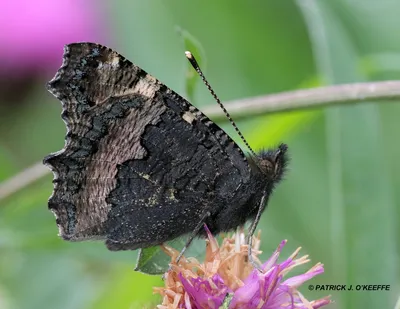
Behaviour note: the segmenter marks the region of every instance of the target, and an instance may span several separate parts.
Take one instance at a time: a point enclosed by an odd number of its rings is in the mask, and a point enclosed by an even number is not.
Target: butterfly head
[[[257,156],[256,161],[257,165],[263,174],[267,177],[274,183],[279,182],[282,178],[287,166],[288,160],[287,150],[288,148],[286,144],[280,144],[277,149],[264,151],[260,152]]]

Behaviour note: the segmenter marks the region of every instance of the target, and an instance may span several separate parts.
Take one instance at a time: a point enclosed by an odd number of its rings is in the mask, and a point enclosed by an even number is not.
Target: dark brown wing
[[[223,131],[183,98],[114,51],[106,47],[90,43],[79,43],[65,46],[63,65],[48,86],[49,91],[61,101],[63,108],[62,117],[67,126],[66,143],[64,149],[45,158],[44,163],[50,167],[54,174],[54,191],[49,201],[49,208],[55,213],[61,237],[68,240],[107,239],[110,249],[131,249],[153,245],[192,231],[207,208],[216,213],[227,203],[234,201],[237,189],[248,184],[250,180],[250,168],[241,150]]]

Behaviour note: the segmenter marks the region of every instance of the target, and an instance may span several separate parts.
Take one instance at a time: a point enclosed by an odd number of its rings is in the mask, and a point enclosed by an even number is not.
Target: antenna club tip
[[[190,51],[185,51],[185,54],[188,59],[193,59],[193,55],[192,54]]]

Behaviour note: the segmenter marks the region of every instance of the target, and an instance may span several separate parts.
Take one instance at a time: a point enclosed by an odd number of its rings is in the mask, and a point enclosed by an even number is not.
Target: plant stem
[[[285,92],[269,95],[241,99],[227,102],[225,104],[229,112],[235,120],[259,115],[298,110],[329,106],[343,104],[351,104],[362,103],[368,101],[387,101],[400,100],[400,81],[385,81],[381,82],[371,82],[346,84]],[[215,120],[222,120],[226,118],[218,106],[214,105],[202,109],[203,112]]]

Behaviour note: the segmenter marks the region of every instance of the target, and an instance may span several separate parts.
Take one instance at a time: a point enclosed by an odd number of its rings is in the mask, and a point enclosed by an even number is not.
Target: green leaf
[[[148,248],[140,249],[136,266],[134,270],[153,275],[162,274],[166,272],[168,269],[171,258],[162,250],[160,246],[155,246]],[[189,257],[193,257],[201,260],[204,258],[205,250],[205,243],[204,239],[199,238],[195,238],[190,245],[185,251],[184,256]],[[167,242],[167,246],[173,248],[180,253],[184,246],[187,242],[188,236],[183,236],[174,240]]]
[[[159,246],[153,246],[155,247],[145,248],[139,250],[138,260],[136,265],[135,270],[140,272],[152,275],[162,274],[168,269],[169,261],[165,253],[161,250]]]

